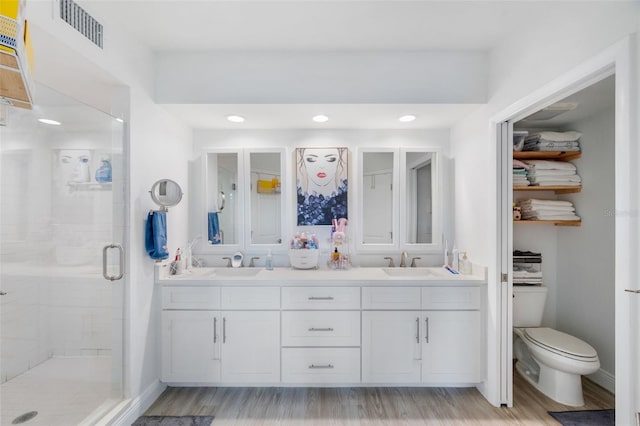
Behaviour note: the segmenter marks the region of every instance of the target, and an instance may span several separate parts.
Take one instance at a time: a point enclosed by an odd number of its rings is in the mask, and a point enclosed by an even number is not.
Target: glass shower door
[[[110,116],[43,86],[37,86],[36,104],[32,110],[9,108],[7,127],[0,127],[0,345],[0,424],[25,421],[30,425],[56,425],[91,424],[108,412],[123,396],[123,305],[125,274],[116,280],[123,267],[118,246],[125,247],[126,183],[123,152],[123,123]]]

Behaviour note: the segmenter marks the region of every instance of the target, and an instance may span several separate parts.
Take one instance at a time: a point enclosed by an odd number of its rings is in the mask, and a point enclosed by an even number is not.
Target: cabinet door
[[[280,378],[280,311],[224,311],[222,315],[222,380],[227,383],[278,383]]]
[[[480,381],[480,363],[481,359],[480,344],[480,335],[481,331],[479,311],[427,311],[423,313],[422,326],[422,353],[423,357],[422,382],[437,384],[460,383],[476,383]]]
[[[418,311],[399,312],[389,311],[367,311],[362,313],[362,382],[367,383],[420,383],[421,360],[420,329],[423,325],[420,321],[422,314]]]
[[[220,378],[220,318],[217,312],[210,311],[162,311],[162,381],[167,382],[194,382],[201,383],[218,382]]]

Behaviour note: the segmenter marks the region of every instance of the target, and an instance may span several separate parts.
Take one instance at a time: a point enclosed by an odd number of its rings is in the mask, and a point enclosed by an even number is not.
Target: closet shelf
[[[513,220],[514,224],[552,224],[556,226],[570,226],[577,227],[581,226],[581,220]]]
[[[103,190],[112,188],[112,182],[85,182],[87,183],[81,182],[69,182],[67,185],[74,190]]]
[[[561,194],[576,193],[581,192],[582,186],[514,186],[513,189],[515,191],[552,191],[557,194]]]
[[[513,151],[513,159],[524,160],[554,160],[569,161],[581,158],[581,151]]]

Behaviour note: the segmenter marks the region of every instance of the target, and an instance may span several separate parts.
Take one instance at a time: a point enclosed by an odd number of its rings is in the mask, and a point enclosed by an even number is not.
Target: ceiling
[[[297,50],[312,51],[387,50],[458,50],[489,51],[501,42],[528,25],[561,25],[564,19],[579,15],[597,19],[599,9],[618,2],[614,0],[597,1],[457,0],[323,0],[319,1],[299,0],[276,1],[264,0],[195,0],[79,0],[80,5],[105,24],[105,38],[113,28],[123,29],[136,39],[156,51],[244,50],[249,51]],[[167,110],[193,128],[236,129],[315,128],[385,128],[389,129],[448,128],[474,110],[478,105],[188,105],[165,105]],[[230,123],[224,118],[230,114],[237,114],[247,117],[244,123]],[[418,119],[410,123],[401,123],[396,119],[403,114],[416,114]],[[327,114],[331,120],[321,125],[310,120],[317,114]]]

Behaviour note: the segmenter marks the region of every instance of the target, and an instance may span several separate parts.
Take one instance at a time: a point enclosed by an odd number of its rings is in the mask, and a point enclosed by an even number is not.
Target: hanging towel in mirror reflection
[[[220,234],[218,214],[217,212],[208,212],[208,240],[210,244],[221,244],[221,239]]]
[[[148,215],[145,230],[145,248],[150,257],[155,260],[162,260],[168,258],[169,254],[167,248],[166,212],[156,211],[151,211]]]

